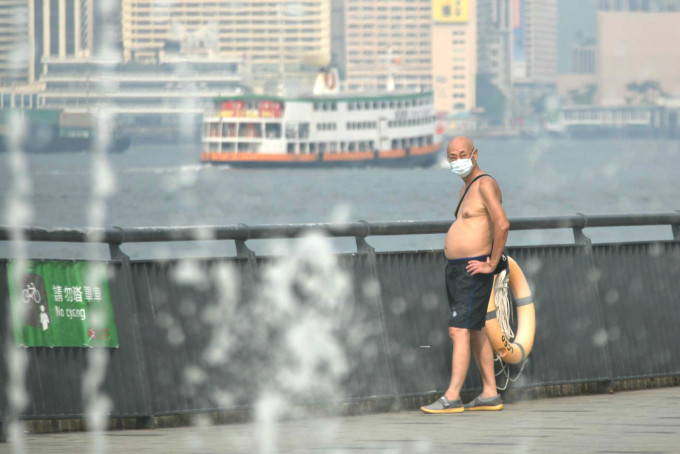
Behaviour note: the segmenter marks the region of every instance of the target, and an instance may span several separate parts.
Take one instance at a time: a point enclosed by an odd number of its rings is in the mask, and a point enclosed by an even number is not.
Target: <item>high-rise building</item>
[[[27,43],[29,35],[29,25],[28,8],[25,0],[0,0],[0,85],[12,85],[18,83],[24,83],[28,80],[29,55]]]
[[[243,59],[252,69],[252,73],[266,77],[281,77],[282,72],[289,78],[298,73],[317,69],[328,64],[330,60],[330,0],[309,0],[304,2],[288,0],[208,1],[204,0],[122,0],[122,33],[124,61],[156,62],[162,53],[170,51],[196,56],[200,55]]]
[[[94,22],[94,0],[28,0],[30,28],[30,47],[29,82],[37,81],[43,72],[43,60],[51,58],[88,57],[92,55],[94,42],[93,36]]]
[[[514,0],[512,13],[513,43],[512,69],[513,83],[554,84],[557,72],[557,0]]]
[[[680,12],[680,0],[598,0],[598,10],[603,11],[636,12]]]
[[[512,0],[477,0],[477,28],[478,32],[477,71],[478,89],[483,83],[495,87],[501,93],[505,100],[504,105],[497,107],[500,111],[495,114],[505,119],[509,114],[509,108],[512,97],[512,83],[511,70],[513,37],[512,32]]]
[[[512,62],[511,67],[513,86],[513,113],[516,119],[522,120],[540,113],[537,103],[542,99],[555,93],[557,82],[557,0],[512,0]]]
[[[669,8],[676,5],[680,2],[659,2],[659,6],[669,7],[663,10],[657,9],[639,10],[617,10],[603,9],[598,12],[598,52],[599,102],[604,105],[615,105],[645,103],[655,103],[663,94],[676,95],[680,94],[680,48],[676,45],[680,40],[680,9]]]
[[[572,45],[571,66],[571,73],[576,74],[594,74],[597,70],[596,62],[597,58],[597,46],[594,41],[590,40]]]
[[[476,104],[477,40],[476,0],[435,0],[433,6],[432,53],[433,57],[432,72],[435,110],[440,113],[453,114],[472,111]]]
[[[346,79],[346,60],[345,37],[345,6],[346,0],[331,0],[331,64],[338,70],[341,81]]]
[[[344,58],[347,89],[351,91],[384,89],[394,81],[394,88],[421,89],[430,89],[432,77],[432,56],[431,52],[432,34],[432,0],[345,0],[344,16],[345,54]]]

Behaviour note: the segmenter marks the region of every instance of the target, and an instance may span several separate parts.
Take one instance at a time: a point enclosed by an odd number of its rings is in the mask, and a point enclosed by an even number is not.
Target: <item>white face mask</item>
[[[456,174],[463,178],[467,176],[472,170],[474,166],[470,157],[466,159],[457,159],[456,161],[450,162],[451,171]]]

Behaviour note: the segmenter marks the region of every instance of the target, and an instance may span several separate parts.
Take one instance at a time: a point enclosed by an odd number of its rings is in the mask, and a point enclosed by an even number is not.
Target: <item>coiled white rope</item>
[[[497,275],[494,285],[494,300],[496,308],[496,314],[502,333],[509,342],[514,338],[514,333],[511,327],[513,320],[513,313],[509,293],[509,270],[507,269]],[[502,361],[501,355],[496,354],[494,359],[500,363],[500,370],[495,376],[502,374],[506,376],[505,384],[501,387],[497,386],[498,389],[502,391],[507,389],[509,383],[517,380],[521,374],[526,363],[527,359],[523,361],[517,374],[514,378],[510,376],[510,365],[506,364]]]
[[[497,275],[494,285],[494,297],[496,309],[496,315],[500,325],[501,330],[506,339],[510,340],[514,338],[514,333],[511,328],[512,318],[512,312],[509,294],[509,273],[507,269]]]

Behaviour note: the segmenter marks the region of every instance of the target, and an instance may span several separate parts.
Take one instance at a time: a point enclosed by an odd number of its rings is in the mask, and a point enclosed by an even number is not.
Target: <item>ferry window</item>
[[[394,108],[394,101],[389,101],[389,108]]]
[[[316,153],[317,150],[316,145],[315,143],[310,143],[309,145],[309,149],[310,153]]]
[[[295,144],[293,143],[289,143],[287,146],[287,153],[290,154],[294,154],[295,152]]]
[[[286,126],[286,138],[290,139],[294,139],[296,136],[297,128],[298,130],[297,124],[289,124],[287,125]]]
[[[381,104],[381,108],[385,109],[386,107],[387,109],[387,103],[386,101],[382,101]]]
[[[277,123],[269,123],[271,124],[266,124],[265,129],[266,137],[269,138],[280,138],[281,136],[281,125]]]
[[[336,142],[333,142],[329,144],[329,151],[334,153],[337,152],[338,147]]]
[[[319,152],[321,153],[325,153],[327,150],[326,143],[319,143]]]
[[[303,153],[307,153],[307,144],[305,143],[301,143],[300,146],[300,153],[305,154]]]
[[[235,137],[236,135],[236,124],[234,123],[226,123],[222,125],[222,136],[227,137]]]
[[[347,146],[346,142],[340,142],[340,151],[343,152],[347,150]]]
[[[309,123],[300,123],[298,129],[298,137],[301,139],[307,139],[309,136]]]
[[[348,110],[353,111],[355,107],[354,108],[354,104],[353,102],[349,102],[348,105]]]
[[[337,104],[338,103],[335,102],[331,103],[331,109],[332,111],[336,111],[337,109]]]
[[[373,103],[373,109],[378,109],[378,103],[379,102],[375,101]]]
[[[242,123],[239,128],[239,137],[250,138],[257,138],[262,137],[261,125],[256,123]]]

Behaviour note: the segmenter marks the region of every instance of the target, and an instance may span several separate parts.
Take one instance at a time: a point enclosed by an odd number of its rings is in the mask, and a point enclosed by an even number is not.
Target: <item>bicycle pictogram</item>
[[[21,297],[23,303],[28,304],[32,299],[36,304],[40,304],[41,300],[41,296],[40,292],[36,288],[33,282],[27,284],[25,289],[22,290]]]

